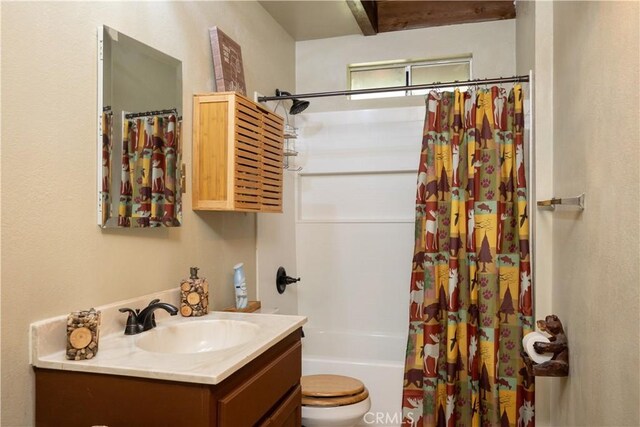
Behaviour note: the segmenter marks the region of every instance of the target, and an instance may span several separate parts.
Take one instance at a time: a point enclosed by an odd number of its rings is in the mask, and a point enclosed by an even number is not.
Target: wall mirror
[[[151,227],[180,226],[182,219],[182,196],[184,169],[182,163],[181,124],[182,100],[182,65],[181,61],[106,26],[98,28],[98,95],[97,178],[98,206],[97,223],[102,228],[123,227]]]

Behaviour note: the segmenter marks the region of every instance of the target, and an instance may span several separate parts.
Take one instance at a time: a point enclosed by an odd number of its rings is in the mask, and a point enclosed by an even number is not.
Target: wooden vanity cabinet
[[[83,427],[94,426],[127,427],[134,426],[165,427],[242,427],[246,426],[301,427],[301,357],[300,328],[217,385],[210,385],[91,373],[35,368],[36,384],[36,427]]]
[[[194,210],[215,210],[257,212],[282,212],[283,160],[283,134],[284,122],[281,117],[260,105],[235,92],[218,93],[194,95],[193,122],[193,191],[192,206]]]

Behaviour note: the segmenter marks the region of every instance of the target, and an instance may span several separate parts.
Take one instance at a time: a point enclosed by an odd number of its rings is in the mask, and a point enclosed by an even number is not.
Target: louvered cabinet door
[[[262,168],[261,161],[262,151],[261,147],[262,133],[262,113],[255,105],[240,97],[236,97],[235,110],[235,151],[234,166],[235,172],[233,194],[235,210],[242,210],[259,211],[261,207],[262,180]]]
[[[262,194],[261,199],[262,211],[269,212],[282,212],[283,164],[283,120],[275,114],[266,111],[262,116],[263,120],[262,169]]]
[[[216,210],[254,212],[282,212],[283,165],[283,132],[284,122],[281,117],[240,95],[232,92],[195,95],[193,115],[193,201],[192,205],[194,210]]]

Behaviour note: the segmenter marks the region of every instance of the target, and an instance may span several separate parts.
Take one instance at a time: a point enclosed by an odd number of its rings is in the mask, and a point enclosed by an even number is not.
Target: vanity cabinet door
[[[131,426],[144,427],[176,426],[205,427],[211,426],[210,415],[210,386],[198,384],[151,380],[140,378],[36,368],[36,401],[35,414],[37,427],[88,427],[96,425],[114,427],[127,427]]]
[[[260,427],[299,427],[301,424],[301,387],[297,386],[284,398],[282,402],[273,412],[269,418],[260,425]]]
[[[218,426],[223,427],[249,426],[258,424],[261,420],[271,416],[270,413],[282,398],[289,395],[291,390],[298,386],[301,375],[301,345],[299,341],[261,369],[252,377],[248,379],[240,386],[218,401]]]

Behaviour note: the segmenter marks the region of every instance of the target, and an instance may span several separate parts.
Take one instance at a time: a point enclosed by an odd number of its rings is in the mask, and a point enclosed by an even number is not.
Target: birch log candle
[[[208,287],[208,281],[204,278],[199,278],[197,275],[198,267],[190,267],[190,278],[188,279],[182,280],[180,287],[181,293],[181,303],[180,312],[183,317],[195,317],[202,316],[208,313],[209,300]]]
[[[81,360],[92,359],[96,354],[98,350],[99,330],[101,313],[92,308],[90,310],[73,312],[68,315],[67,324],[67,346],[66,357],[70,360]]]

